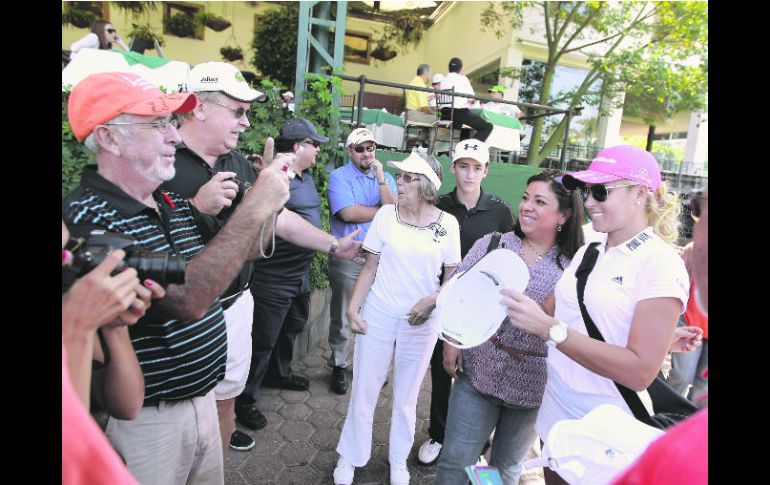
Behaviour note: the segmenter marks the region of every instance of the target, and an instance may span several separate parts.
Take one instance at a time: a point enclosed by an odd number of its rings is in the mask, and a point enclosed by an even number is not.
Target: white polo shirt
[[[376,214],[363,242],[363,249],[381,256],[374,281],[365,303],[372,304],[380,311],[395,317],[405,318],[416,302],[439,289],[441,272],[444,266],[456,266],[461,262],[459,224],[454,216],[446,212],[442,211],[436,224],[431,227],[418,227],[399,220],[395,204],[389,204],[381,207]]]
[[[595,266],[588,278],[585,291],[585,305],[591,317],[607,343],[625,347],[628,342],[632,319],[637,302],[650,298],[673,297],[680,300],[683,314],[688,300],[689,280],[684,264],[677,251],[654,233],[652,227],[648,226],[629,240],[606,251],[607,233],[600,233],[599,255]],[[537,433],[545,439],[553,424],[560,419],[579,419],[595,407],[604,403],[614,404],[631,413],[612,380],[598,375],[582,366],[555,348],[548,351],[548,378],[545,394],[536,425]],[[577,300],[577,284],[575,273],[581,262],[588,246],[579,249],[557,284],[555,290],[556,305],[554,317],[580,333],[588,335]],[[646,390],[640,396],[650,412],[652,407]]]

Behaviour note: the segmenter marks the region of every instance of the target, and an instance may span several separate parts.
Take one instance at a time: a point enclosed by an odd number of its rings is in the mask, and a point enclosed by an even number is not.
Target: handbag
[[[619,392],[637,420],[654,427],[661,429],[665,429],[694,414],[697,410],[696,406],[680,394],[665,381],[660,373],[647,389],[653,404],[654,415],[650,416],[637,393],[621,384],[614,382]],[[595,265],[599,254],[597,247],[600,243],[595,241],[589,245],[579,266],[576,271],[578,302],[585,325],[590,337],[601,341],[605,341],[602,335],[591,318],[584,303],[584,292],[588,277]]]

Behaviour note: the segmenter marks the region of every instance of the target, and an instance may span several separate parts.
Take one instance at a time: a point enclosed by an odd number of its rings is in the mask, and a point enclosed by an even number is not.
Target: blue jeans
[[[707,390],[707,380],[702,378],[701,375],[708,365],[708,340],[703,339],[701,346],[690,352],[676,352],[672,353],[672,367],[667,382],[679,392],[692,401],[696,397]],[[680,317],[679,326],[686,326],[683,317]],[[689,385],[692,385],[688,393],[687,389]]]
[[[506,404],[497,398],[479,393],[472,385],[469,378],[461,373],[453,386],[450,397],[445,438],[441,452],[436,479],[436,484],[447,485],[465,485],[469,481],[463,468],[477,462],[485,444],[494,429],[495,434],[491,449],[491,459],[489,464],[499,469],[505,485],[516,485],[522,470],[521,464],[527,452],[535,441],[536,434],[534,429],[538,408],[522,408]]]

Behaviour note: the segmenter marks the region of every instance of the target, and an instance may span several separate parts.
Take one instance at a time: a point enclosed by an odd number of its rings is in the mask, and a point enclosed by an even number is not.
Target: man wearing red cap
[[[172,252],[188,259],[184,285],[168,285],[166,296],[128,330],[145,379],[144,406],[136,419],[129,421],[110,418],[105,431],[112,444],[125,459],[129,469],[142,484],[224,484],[222,453],[213,388],[224,376],[227,341],[222,309],[218,297],[236,275],[245,261],[259,253],[255,238],[262,223],[282,207],[288,196],[288,178],[278,163],[266,168],[242,202],[244,209],[235,213],[227,225],[205,247],[195,224],[199,212],[178,194],[158,190],[160,184],[174,177],[175,146],[181,142],[172,114],[194,110],[198,100],[194,94],[165,94],[139,75],[115,72],[90,75],[75,86],[70,96],[68,107],[72,131],[95,154],[96,166],[85,167],[80,186],[62,200],[62,215],[73,233],[99,228],[132,236],[148,252]],[[272,160],[272,143],[268,144],[265,157]]]

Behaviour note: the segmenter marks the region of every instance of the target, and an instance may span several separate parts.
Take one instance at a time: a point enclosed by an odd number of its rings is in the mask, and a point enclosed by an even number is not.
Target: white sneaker
[[[483,455],[481,455],[478,460],[476,464],[478,466],[486,466],[489,464]]]
[[[443,446],[442,444],[437,442],[432,439],[429,439],[422,443],[419,449],[418,454],[418,459],[422,464],[428,465],[434,462],[438,457]]]
[[[409,485],[410,479],[410,475],[408,471],[407,467],[405,463],[399,464],[390,464],[390,481],[391,485]]]
[[[333,477],[335,485],[351,485],[353,482],[355,467],[346,459],[342,456],[340,456],[335,469],[334,468]]]

